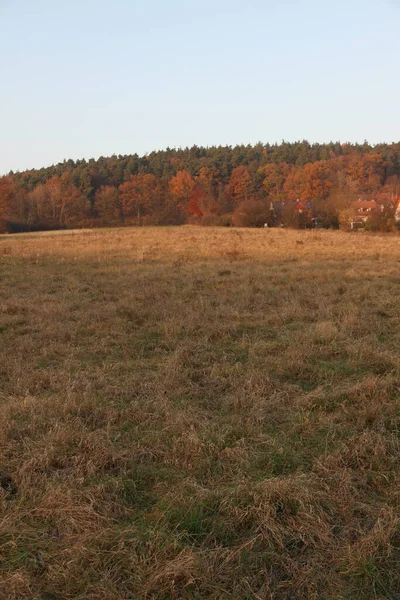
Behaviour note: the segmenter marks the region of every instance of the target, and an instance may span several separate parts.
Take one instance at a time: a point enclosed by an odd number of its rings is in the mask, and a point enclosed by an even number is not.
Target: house
[[[357,219],[366,222],[371,215],[383,209],[375,200],[364,200],[360,199],[353,203],[354,212]]]
[[[394,218],[396,222],[400,222],[400,197],[395,200],[393,199],[381,198],[370,200],[361,198],[352,204],[352,209],[353,215],[350,221],[350,228],[353,230],[363,228],[369,219],[374,216],[382,216],[383,221],[387,221]]]
[[[370,219],[373,214],[377,214],[378,212],[383,210],[383,206],[379,205],[375,200],[369,200],[360,198],[352,204],[353,215],[350,221],[350,229],[355,230],[360,229],[364,227],[366,222]]]

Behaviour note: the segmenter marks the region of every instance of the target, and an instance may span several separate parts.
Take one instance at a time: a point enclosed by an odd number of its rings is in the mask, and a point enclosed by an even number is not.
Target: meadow
[[[168,600],[397,600],[400,592],[400,237],[357,232],[223,229],[182,226],[0,236],[0,598],[19,600]]]

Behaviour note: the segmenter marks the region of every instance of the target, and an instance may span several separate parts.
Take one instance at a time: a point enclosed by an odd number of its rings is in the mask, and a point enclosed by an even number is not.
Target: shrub
[[[229,227],[232,223],[232,219],[230,215],[205,215],[200,219],[199,223],[203,226],[222,226]]]
[[[270,212],[268,205],[262,201],[254,200],[248,200],[239,205],[235,211],[232,220],[234,225],[240,227],[263,227],[265,223],[267,223],[269,218]]]

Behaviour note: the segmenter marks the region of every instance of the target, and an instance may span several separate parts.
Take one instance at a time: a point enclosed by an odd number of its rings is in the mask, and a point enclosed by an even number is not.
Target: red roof
[[[378,208],[378,203],[374,200],[369,201],[365,200],[359,200],[355,202],[354,203],[354,207],[358,209],[366,210],[369,209],[373,209],[371,210]]]
[[[353,203],[353,207],[358,215],[364,216],[370,215],[375,212],[379,210],[379,206],[375,200],[368,201],[358,200]]]
[[[306,210],[306,206],[300,201],[296,201],[295,206],[298,211],[302,210],[302,211]]]

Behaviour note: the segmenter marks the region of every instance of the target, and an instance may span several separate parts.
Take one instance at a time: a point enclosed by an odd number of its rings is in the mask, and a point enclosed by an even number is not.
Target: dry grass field
[[[310,231],[216,229],[181,227],[33,234],[0,237],[0,599],[69,600],[212,599],[229,600],[396,600],[400,592],[400,436],[400,238],[393,236]]]

